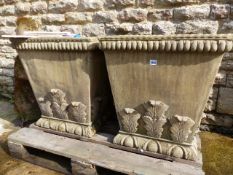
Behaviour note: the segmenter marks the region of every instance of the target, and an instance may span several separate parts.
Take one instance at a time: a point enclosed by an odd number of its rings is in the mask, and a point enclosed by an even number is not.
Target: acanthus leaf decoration
[[[137,132],[138,126],[138,121],[140,117],[140,114],[135,110],[130,108],[126,108],[121,112],[120,116],[122,117],[122,130],[127,131],[125,132],[133,133]]]
[[[72,102],[69,106],[67,110],[68,112],[68,116],[70,120],[72,120],[82,123],[86,123],[87,121],[87,115],[86,110],[87,108],[83,103],[79,102]]]
[[[167,122],[167,117],[165,116],[165,112],[167,111],[169,107],[164,103],[160,101],[149,100],[144,106],[146,112],[142,118],[146,125],[145,124],[145,128],[147,131],[147,135],[152,137],[159,138],[162,136],[163,128],[164,124]]]
[[[172,125],[170,129],[171,133],[172,140],[179,143],[183,143],[183,142],[187,141],[188,138],[190,133],[191,133],[191,128],[194,126],[195,122],[190,118],[186,116],[184,116],[174,115],[170,120],[171,125]]]

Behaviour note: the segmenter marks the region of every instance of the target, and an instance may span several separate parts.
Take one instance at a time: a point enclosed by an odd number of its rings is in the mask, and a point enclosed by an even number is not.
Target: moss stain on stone
[[[202,145],[203,161],[203,170],[205,171],[206,175],[233,175],[233,138],[227,137],[219,134],[207,132],[201,132],[200,136],[201,136]]]

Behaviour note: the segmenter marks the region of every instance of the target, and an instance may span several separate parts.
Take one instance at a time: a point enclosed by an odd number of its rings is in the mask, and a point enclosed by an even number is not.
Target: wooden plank
[[[88,162],[97,166],[120,172],[129,174],[154,175],[171,174],[176,175],[180,174],[191,175],[198,175],[203,173],[200,167],[190,165],[177,162],[172,162],[141,155],[124,151],[111,148],[107,146],[94,143],[86,142],[81,141],[51,134],[36,129],[28,128],[24,128],[9,136],[8,141],[30,147],[42,150],[49,152],[69,158],[73,160],[82,160]]]

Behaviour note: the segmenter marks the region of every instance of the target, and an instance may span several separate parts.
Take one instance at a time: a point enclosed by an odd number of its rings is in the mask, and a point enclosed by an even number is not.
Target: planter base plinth
[[[8,136],[8,144],[11,155],[16,157],[33,163],[42,166],[62,172],[67,174],[71,174],[81,170],[85,174],[95,174],[96,169],[102,168],[127,174],[139,174],[154,175],[155,172],[160,175],[171,174],[176,175],[180,174],[191,175],[204,175],[201,166],[191,161],[183,163],[182,162],[162,160],[121,150],[111,148],[105,145],[78,140],[52,134],[44,132],[40,130],[31,128],[24,128]]]
[[[56,131],[72,134],[80,136],[88,137],[92,137],[95,133],[95,131],[93,127],[87,124],[81,124],[69,121],[61,120],[54,118],[41,117],[35,124],[36,126],[47,129],[47,130]]]
[[[123,146],[139,149],[142,151],[140,152],[147,151],[152,153],[157,153],[166,155],[178,158],[183,159],[198,161],[198,153],[197,138],[195,138],[191,145],[185,144],[177,144],[170,141],[164,140],[158,140],[150,137],[137,134],[131,134],[123,132],[120,132],[114,139],[114,143]]]

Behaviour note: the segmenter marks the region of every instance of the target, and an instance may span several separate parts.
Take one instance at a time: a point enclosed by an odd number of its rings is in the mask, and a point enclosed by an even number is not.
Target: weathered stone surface
[[[108,11],[106,12],[103,11],[95,13],[95,15],[93,17],[93,22],[100,23],[109,23],[117,21],[117,13],[113,11]]]
[[[0,11],[1,11],[3,15],[14,15],[15,13],[15,6],[13,5],[6,5],[8,6],[3,6],[1,10]]]
[[[31,12],[35,14],[43,14],[47,12],[48,8],[47,3],[44,1],[35,1],[37,2],[33,2],[31,6]]]
[[[175,8],[173,11],[175,20],[176,19],[183,20],[183,19],[187,20],[188,19],[199,19],[208,18],[210,13],[210,6],[208,5],[195,5],[191,6],[186,6],[178,8]]]
[[[181,3],[185,4],[183,3],[187,4],[192,3],[196,3],[200,1],[198,0],[159,0],[159,2],[167,5],[172,5],[183,4]]]
[[[49,2],[48,7],[49,12],[56,13],[64,13],[69,11],[73,11],[77,9],[78,4],[78,0],[54,0],[50,1],[47,2]]]
[[[232,20],[233,18],[233,5],[231,5],[230,10],[230,16]]]
[[[143,21],[147,19],[147,15],[148,11],[144,9],[128,9],[121,11],[118,15],[118,19],[121,21],[129,22],[127,21],[134,22],[139,22]]]
[[[205,112],[210,112],[215,110],[216,108],[216,99],[208,99],[207,103],[205,107],[205,111],[204,109]]]
[[[131,33],[133,29],[133,24],[131,23],[123,23],[121,24],[106,24],[106,33],[107,35],[111,35],[115,34],[117,35],[122,34],[122,35]]]
[[[13,86],[14,82],[13,84],[13,80],[12,77],[2,76],[0,76],[0,85],[4,86],[8,85],[6,86]]]
[[[6,39],[0,39],[0,45],[10,45],[11,44],[10,40]]]
[[[202,119],[202,123],[204,124],[208,124],[213,125],[222,126],[230,128],[233,126],[233,117],[226,115],[221,115],[209,113],[205,115],[207,116],[206,117]]]
[[[16,19],[18,19],[14,16],[10,16],[6,17],[6,25],[9,26],[16,26]]]
[[[23,15],[29,13],[30,12],[31,4],[27,2],[18,2],[15,6],[15,10],[17,14]]]
[[[135,0],[106,0],[106,6],[109,8],[123,8],[130,7],[135,5]]]
[[[78,25],[62,25],[60,29],[61,32],[69,32],[75,34],[81,34],[82,32],[82,27]]]
[[[225,19],[229,17],[230,13],[230,6],[227,4],[212,4],[211,7],[211,12],[210,17],[213,19]]]
[[[199,33],[208,34],[216,34],[218,30],[218,25],[219,27],[218,21],[204,20],[190,20],[181,23],[177,25],[177,29],[176,33],[179,34],[195,34]]]
[[[152,33],[152,23],[146,22],[142,22],[144,23],[138,23],[134,24],[133,28],[133,32],[134,34],[143,35],[151,35]]]
[[[105,35],[105,29],[104,24],[88,24],[84,26],[82,32],[83,35],[86,36],[101,36]]]
[[[79,9],[83,11],[97,11],[103,9],[104,3],[102,0],[87,0],[89,1],[84,0],[80,0],[79,3]]]
[[[0,47],[0,52],[5,53],[12,53],[17,51],[10,46],[5,45],[5,46]]]
[[[221,113],[232,114],[233,114],[233,89],[231,88],[227,88],[221,87],[219,90],[219,95],[217,107],[217,112]]]
[[[65,22],[65,16],[62,14],[46,14],[48,15],[44,15],[42,18],[42,22],[46,24],[60,24]]]
[[[150,10],[148,13],[148,19],[151,21],[165,20],[169,20],[173,18],[173,11],[170,9],[152,9],[154,10]]]
[[[218,72],[215,79],[215,84],[220,85],[226,85],[226,72],[222,70]]]
[[[233,74],[228,74],[227,77],[227,85],[225,86],[233,88]]]
[[[0,26],[5,26],[6,24],[6,18],[4,17],[0,17]]]
[[[5,0],[3,1],[7,4],[12,4],[18,1],[19,0]]]
[[[228,71],[232,71],[233,69],[233,60],[231,59],[229,59],[225,60],[225,58],[222,62],[221,67],[220,65],[220,69]]]
[[[154,24],[152,29],[152,33],[155,34],[164,34],[166,35],[171,34],[175,34],[176,32],[176,24],[173,23],[169,21],[160,21],[155,23]]]
[[[11,35],[15,34],[15,27],[0,27],[0,35]]]
[[[220,32],[223,33],[233,33],[233,21],[231,21],[223,23],[222,27],[220,28]]]
[[[61,26],[51,25],[47,25],[43,26],[42,30],[44,31],[51,32],[60,32]]]
[[[218,93],[218,88],[217,87],[213,87],[210,92],[209,97],[211,99],[217,99]]]
[[[74,12],[67,12],[65,15],[66,23],[73,24],[84,24],[88,23],[92,21],[92,17],[90,13]]]
[[[153,6],[154,5],[154,1],[152,0],[139,0],[139,5],[143,7]]]
[[[2,58],[0,58],[0,68],[4,68],[13,69],[14,67],[14,60],[10,59]]]
[[[0,76],[14,77],[14,69],[10,69],[0,68]]]

